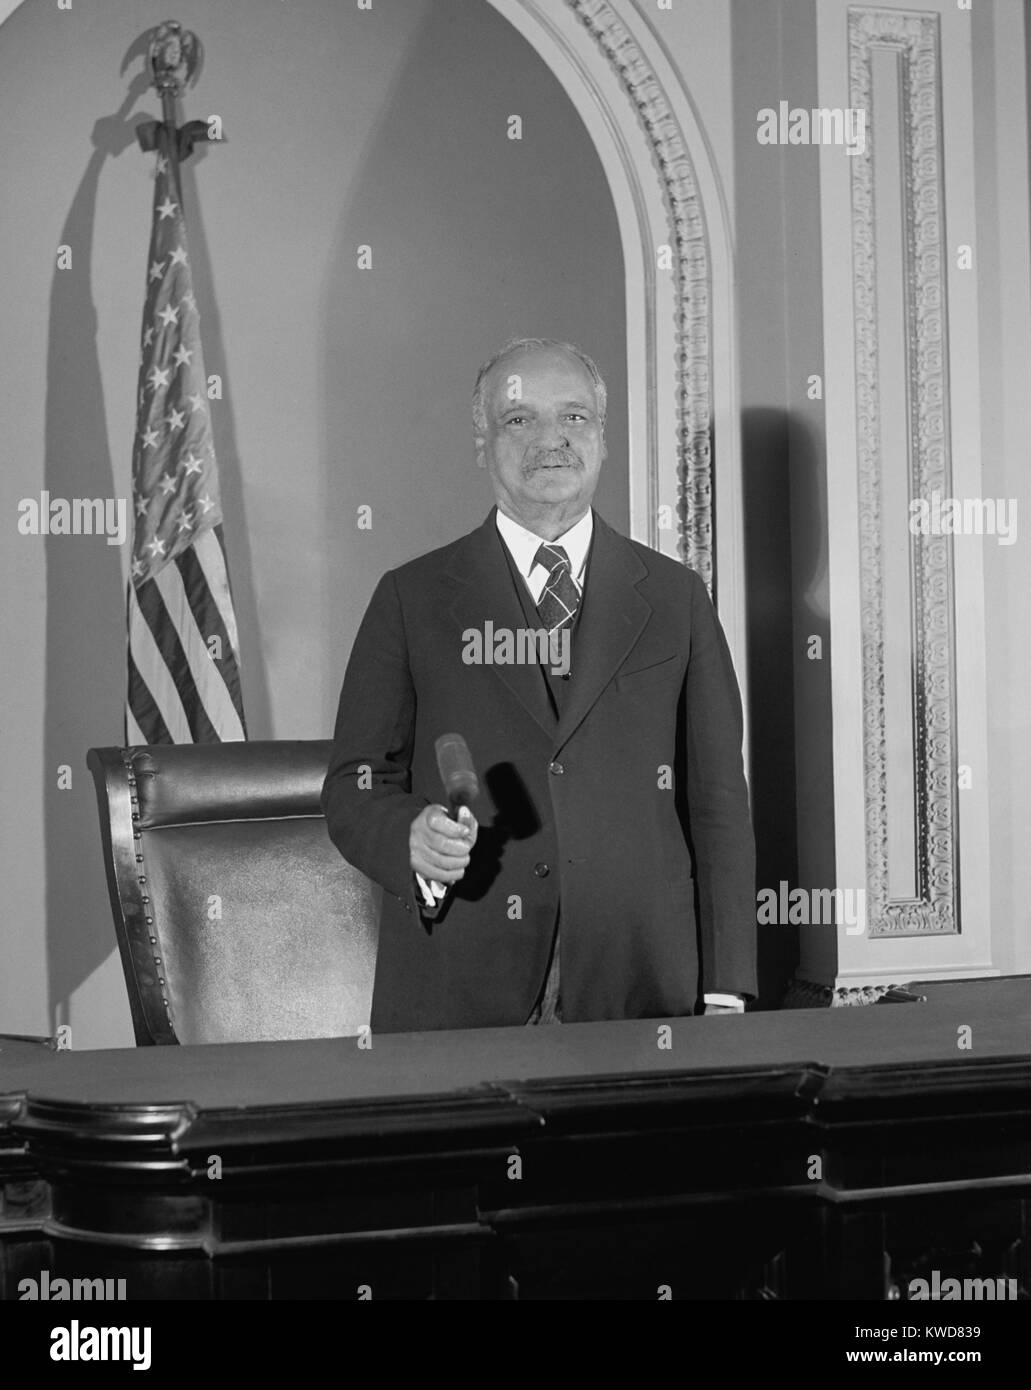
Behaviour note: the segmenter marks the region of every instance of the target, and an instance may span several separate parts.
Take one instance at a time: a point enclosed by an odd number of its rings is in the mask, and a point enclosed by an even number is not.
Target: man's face
[[[479,464],[489,469],[499,509],[531,530],[540,521],[574,523],[589,508],[606,451],[593,380],[581,360],[560,349],[522,349],[503,358],[493,366],[485,382],[486,431],[476,438]]]

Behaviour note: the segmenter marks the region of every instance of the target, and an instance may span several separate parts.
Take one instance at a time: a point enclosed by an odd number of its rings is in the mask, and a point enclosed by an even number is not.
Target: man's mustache
[[[526,465],[528,472],[542,467],[564,465],[575,467],[582,467],[582,462],[579,457],[571,448],[557,448],[559,449],[538,450],[531,454]]]

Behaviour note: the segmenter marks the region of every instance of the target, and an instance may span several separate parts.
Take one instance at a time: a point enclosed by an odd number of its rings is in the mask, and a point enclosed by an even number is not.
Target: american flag
[[[196,301],[194,297],[177,167],[171,153],[169,129],[162,124],[156,133],[156,176],[137,396],[137,420],[132,463],[135,528],[128,596],[128,691],[126,711],[126,742],[131,745],[244,740],[246,735],[239,675],[239,644],[222,534],[222,512]]]

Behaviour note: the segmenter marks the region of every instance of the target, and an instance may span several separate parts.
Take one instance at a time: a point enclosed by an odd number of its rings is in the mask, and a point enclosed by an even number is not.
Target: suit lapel
[[[449,616],[461,632],[471,628],[484,635],[489,620],[496,629],[504,627],[514,632],[527,625],[502,548],[504,544],[496,526],[493,508],[482,526],[462,539],[455,548],[446,572],[461,585],[449,608]],[[554,736],[556,722],[539,665],[513,664],[494,664],[490,668],[508,688],[549,736]]]
[[[555,752],[568,741],[614,676],[646,625],[654,610],[635,587],[648,572],[627,541],[607,525],[595,511],[593,537],[586,578],[585,594],[571,653],[572,677],[555,735]]]

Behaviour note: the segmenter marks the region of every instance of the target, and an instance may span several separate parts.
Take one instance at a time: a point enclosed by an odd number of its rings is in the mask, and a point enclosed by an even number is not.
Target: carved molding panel
[[[714,575],[712,516],[713,512],[711,290],[711,271],[708,235],[694,170],[684,135],[661,85],[641,49],[607,0],[566,0],[572,10],[600,46],[617,73],[637,112],[652,149],[668,211],[676,293],[678,489],[677,508],[681,559],[698,572],[712,591]],[[652,510],[648,543],[656,546],[657,518]]]
[[[866,149],[851,160],[864,730],[863,735],[868,926],[870,937],[951,934],[959,932],[957,771],[955,741],[956,678],[952,536],[908,534],[889,555],[885,536],[898,537],[899,468],[906,468],[905,493],[911,499],[951,496],[951,480],[940,46],[939,15],[862,7],[849,9],[849,104],[867,113]],[[887,423],[886,398],[897,386],[886,378],[885,321],[891,311],[879,263],[886,225],[878,225],[878,131],[885,133],[883,160],[901,176],[886,205],[898,198],[898,250],[902,304],[898,306],[898,352],[906,381],[897,389],[898,413]],[[907,788],[909,825],[892,834],[888,807],[898,807],[900,786]],[[906,656],[886,677],[889,628],[905,638]],[[875,99],[886,90],[897,92],[896,112],[876,111]],[[901,574],[908,584],[907,614],[898,614],[904,587],[886,579]],[[885,694],[893,678],[895,695],[905,686],[906,713]],[[893,741],[891,721],[910,721]],[[878,88],[874,63],[888,76]],[[892,515],[887,515],[886,493],[893,488]],[[900,767],[897,748],[909,750]]]

